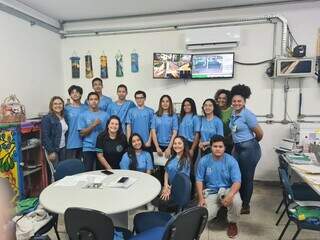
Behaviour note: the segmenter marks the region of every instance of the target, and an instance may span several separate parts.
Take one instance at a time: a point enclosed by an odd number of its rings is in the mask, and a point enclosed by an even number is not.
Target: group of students
[[[217,91],[214,98],[207,98],[202,105],[202,116],[198,115],[195,102],[191,97],[183,100],[179,116],[175,114],[172,100],[169,95],[161,96],[157,111],[145,106],[146,95],[145,91],[136,91],[134,95],[136,104],[132,101],[126,99],[128,91],[126,86],[122,84],[117,87],[118,99],[112,103],[112,99],[102,94],[103,84],[101,78],[94,78],[92,82],[93,92],[89,93],[84,104],[81,103],[82,87],[73,85],[67,90],[72,102],[65,106],[62,98],[57,96],[53,97],[50,102],[48,115],[44,116],[42,122],[42,143],[46,151],[48,158],[54,165],[67,158],[82,158],[87,172],[96,169],[128,169],[140,171],[151,174],[154,168],[153,163],[153,152],[168,159],[164,169],[163,186],[160,198],[167,201],[170,197],[170,184],[178,172],[184,173],[190,177],[197,190],[199,205],[208,207],[210,218],[215,218],[218,207],[222,206],[228,207],[228,218],[230,223],[227,230],[229,237],[234,237],[238,232],[236,223],[240,214],[249,214],[255,168],[261,156],[261,151],[259,143],[263,136],[263,132],[257,121],[256,116],[244,105],[251,94],[250,87],[243,85],[236,85],[230,91],[223,89]],[[197,160],[200,151],[201,158]]]

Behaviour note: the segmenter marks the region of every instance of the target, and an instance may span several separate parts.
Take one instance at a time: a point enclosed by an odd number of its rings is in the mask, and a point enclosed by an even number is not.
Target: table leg
[[[113,221],[114,226],[118,227],[122,227],[125,228],[130,229],[129,222],[129,211],[124,212],[115,214],[113,214],[108,215]]]

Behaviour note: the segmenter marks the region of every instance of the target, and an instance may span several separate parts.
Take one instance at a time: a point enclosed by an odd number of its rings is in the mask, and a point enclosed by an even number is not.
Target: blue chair
[[[291,222],[295,223],[297,227],[297,230],[292,239],[295,240],[303,228],[304,229],[318,231],[320,231],[320,220],[318,224],[311,221],[310,222],[310,218],[302,219],[298,220],[300,219],[294,214],[294,211],[299,211],[299,209],[303,208],[302,206],[298,205],[299,204],[295,201],[294,194],[294,193],[289,182],[289,178],[287,173],[284,169],[280,168],[278,169],[280,178],[283,188],[283,194],[286,212],[288,217],[288,222],[287,222],[278,239],[279,240],[281,240],[287,228]],[[314,206],[307,206],[319,211],[320,211],[320,207]],[[309,203],[308,202],[304,202],[304,206],[305,206]]]
[[[291,187],[293,191],[294,197],[295,200],[300,201],[320,201],[320,196],[307,184],[303,182],[299,182],[291,184]],[[287,174],[290,181],[289,170],[289,165],[285,160],[282,155],[279,155],[279,168],[283,169]],[[278,226],[284,215],[286,211],[285,207],[281,214],[276,223],[276,226]],[[284,205],[284,198],[282,198],[282,200],[276,211],[276,213],[278,213],[282,205]],[[280,174],[279,177],[280,179]]]
[[[191,197],[191,182],[189,177],[183,173],[178,173],[173,180],[171,188],[170,204],[174,204],[176,207],[176,214],[182,210],[187,206],[190,201]],[[140,213],[135,215],[134,220],[134,231],[139,233],[158,226],[162,227],[166,225],[168,221],[172,218],[172,214],[165,212],[158,212],[154,211],[152,212],[146,212]]]
[[[196,240],[200,239],[201,234],[205,228],[208,218],[208,212],[206,208],[202,207],[194,207],[183,211],[174,216],[170,220],[166,225],[159,227],[160,226],[145,231],[129,239],[131,240]]]
[[[79,208],[68,208],[65,212],[64,216],[65,220],[65,224],[66,230],[70,240],[105,240],[128,239],[132,235],[130,231],[126,229],[122,228],[114,227],[112,220],[104,213],[95,210]]]
[[[56,181],[61,179],[65,177],[65,176],[69,176],[80,173],[85,172],[84,164],[83,164],[81,160],[77,159],[70,159],[59,162],[56,168],[52,173],[53,174],[52,179]],[[53,227],[56,234],[58,240],[60,240],[60,237],[58,233],[58,214],[52,213],[48,212],[52,217],[50,221],[37,231],[34,235],[34,237],[39,237],[46,233],[50,231],[52,227]]]
[[[71,176],[76,174],[85,172],[85,168],[83,163],[81,160],[77,159],[69,159],[61,161],[57,164],[54,175],[54,180],[57,181],[65,177],[66,176]]]

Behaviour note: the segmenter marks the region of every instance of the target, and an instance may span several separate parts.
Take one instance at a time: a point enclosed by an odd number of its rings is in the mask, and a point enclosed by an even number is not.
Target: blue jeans
[[[243,207],[248,207],[250,203],[251,198],[253,191],[253,183],[255,171],[257,165],[261,157],[261,149],[259,144],[256,139],[252,139],[247,141],[239,143],[235,143],[234,148],[233,155],[238,162],[240,168],[242,183],[241,181],[240,195],[243,202]]]

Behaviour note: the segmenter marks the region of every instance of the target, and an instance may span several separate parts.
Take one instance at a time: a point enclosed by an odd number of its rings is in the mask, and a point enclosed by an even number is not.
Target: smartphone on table
[[[118,183],[126,183],[124,182],[128,181],[129,177],[121,177],[118,181]]]
[[[112,175],[114,173],[108,170],[102,170],[101,172],[107,175]]]

